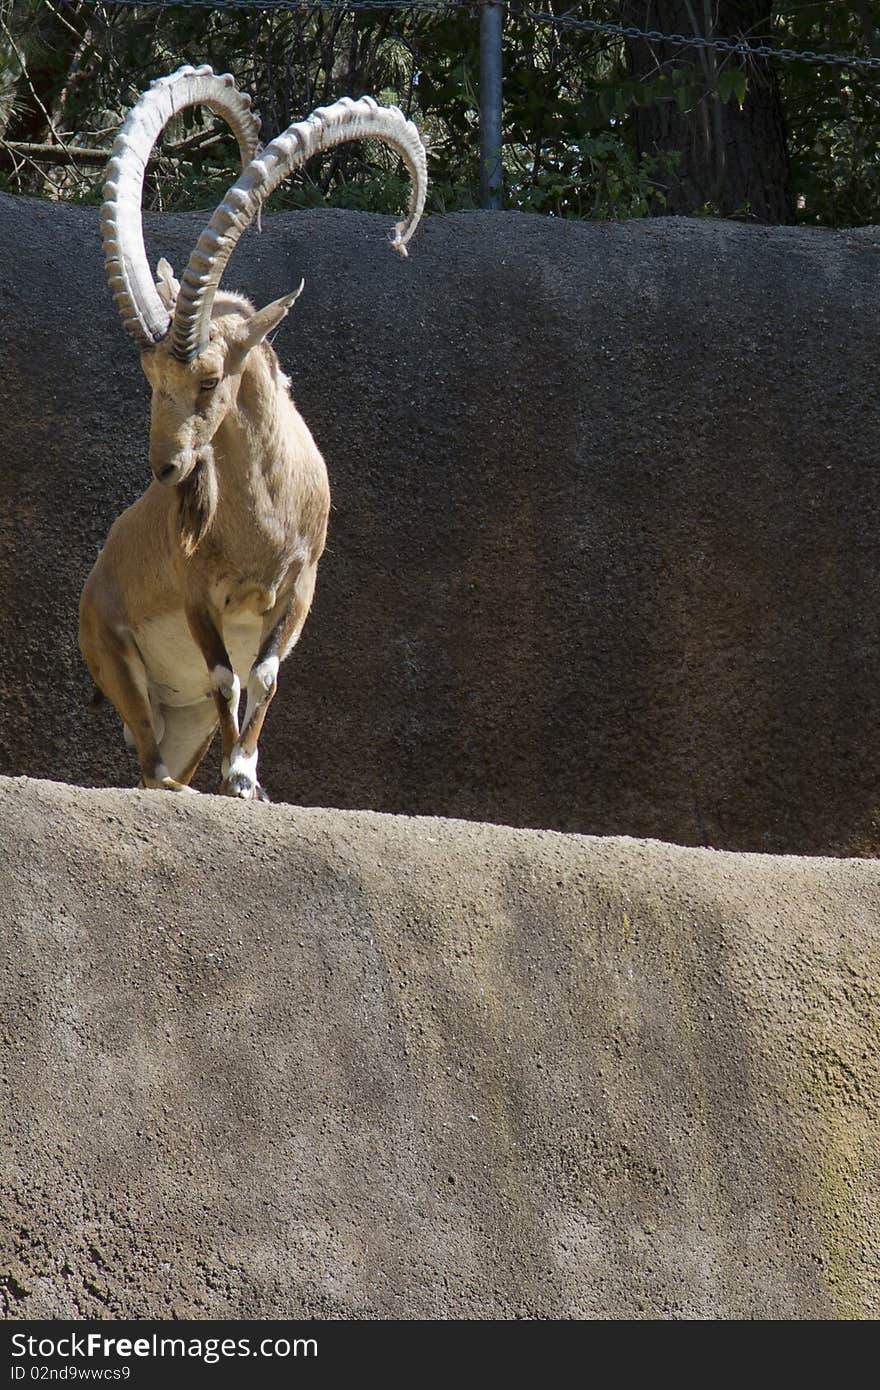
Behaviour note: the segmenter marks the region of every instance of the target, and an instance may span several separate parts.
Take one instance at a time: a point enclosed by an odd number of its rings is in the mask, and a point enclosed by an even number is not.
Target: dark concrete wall
[[[754,856],[437,821],[0,780],[0,1311],[15,1317],[349,1317],[876,1318],[880,1312],[880,1015],[880,866],[870,862]]]
[[[880,702],[879,238],[875,235],[671,220],[606,225],[565,223],[517,215],[466,214],[429,219],[404,264],[386,246],[389,219],[332,210],[267,216],[264,235],[249,234],[231,266],[228,283],[265,302],[306,276],[307,289],[276,343],[330,468],[335,508],[315,606],[302,646],[286,666],[264,740],[263,779],[274,797],[304,803],[434,813],[606,834],[622,832],[739,849],[877,854]],[[75,646],[77,594],[111,520],[146,484],[147,388],[103,282],[96,212],[0,197],[0,460],[1,770],[87,783],[134,781],[114,716],[83,711],[87,680]],[[202,219],[177,215],[150,222],[151,253],[183,263]]]

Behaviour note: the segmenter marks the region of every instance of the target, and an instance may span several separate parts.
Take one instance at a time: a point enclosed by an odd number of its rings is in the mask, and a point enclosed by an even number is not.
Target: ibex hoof
[[[223,780],[220,790],[223,795],[246,800],[258,800],[266,799],[261,787],[245,774],[238,772],[232,772]]]
[[[142,788],[163,790],[173,792],[181,792],[197,794],[194,788],[179,782],[169,776],[160,778],[152,779],[145,782],[143,779],[139,785]]]
[[[238,744],[232,751],[229,767],[221,783],[221,793],[241,799],[263,799],[257,778],[257,750],[247,753]]]

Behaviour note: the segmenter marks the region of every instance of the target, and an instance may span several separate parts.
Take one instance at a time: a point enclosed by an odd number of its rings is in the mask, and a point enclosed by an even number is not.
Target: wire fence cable
[[[730,38],[664,32],[577,17],[575,8],[559,15],[530,8],[504,0],[489,0],[501,9],[536,22],[559,28],[572,28],[625,39],[641,39],[649,42],[714,51],[743,57],[834,66],[871,71],[880,70],[880,57],[817,52],[813,50],[799,50]],[[240,9],[257,11],[318,10],[332,11],[391,10],[443,11],[481,8],[481,0],[102,0],[105,5],[159,9],[185,7],[221,10]]]
[[[557,16],[550,13],[523,8],[520,13],[536,22],[546,23],[556,27],[575,28],[592,32],[601,32],[628,39],[642,39],[652,42],[661,42],[680,47],[690,47],[764,59],[778,59],[785,62],[800,61],[816,64],[833,65],[876,70],[880,69],[880,57],[820,53],[812,50],[796,50],[726,38],[711,38],[700,35],[671,34],[608,22],[577,18],[570,12]]]

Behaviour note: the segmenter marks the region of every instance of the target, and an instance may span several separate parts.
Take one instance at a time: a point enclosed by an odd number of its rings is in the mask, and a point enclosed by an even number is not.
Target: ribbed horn
[[[414,182],[406,219],[396,225],[393,244],[403,254],[423,212],[427,188],[426,152],[415,126],[395,107],[381,107],[370,96],[358,99],[343,98],[327,107],[319,108],[303,121],[294,124],[272,142],[247,167],[216,210],[193,251],[181,282],[172,328],[171,351],[180,361],[190,361],[207,347],[213,301],[228,259],[242,234],[258,212],[263,202],[286,177],[317,153],[351,140],[379,139],[398,150]]]
[[[215,75],[209,66],[184,66],[173,74],[155,80],[131,110],[117,136],[105,176],[101,226],[108,279],[125,327],[141,349],[150,349],[167,334],[171,319],[155,288],[144,247],[141,205],[145,170],[154,145],[171,118],[187,107],[203,103],[228,123],[238,143],[243,167],[247,165],[259,149],[259,119],[251,110],[251,98],[236,89],[232,75]]]

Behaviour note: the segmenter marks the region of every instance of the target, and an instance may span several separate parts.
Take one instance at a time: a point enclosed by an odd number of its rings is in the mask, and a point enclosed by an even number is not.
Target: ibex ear
[[[301,293],[304,287],[304,279],[295,291],[269,304],[255,314],[247,322],[242,330],[242,336],[238,343],[242,363],[249,352],[260,343],[279,325]]]
[[[157,264],[157,278],[156,285],[161,301],[169,312],[173,311],[180,288],[180,283],[175,277],[172,267],[166,259],[162,257]]]

